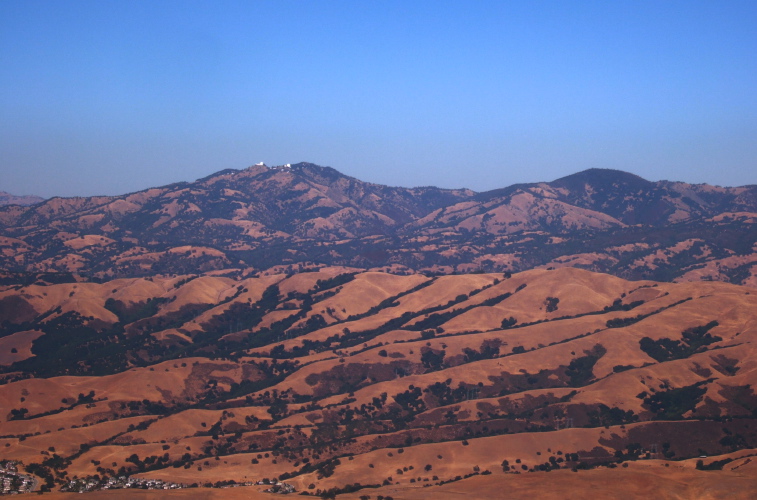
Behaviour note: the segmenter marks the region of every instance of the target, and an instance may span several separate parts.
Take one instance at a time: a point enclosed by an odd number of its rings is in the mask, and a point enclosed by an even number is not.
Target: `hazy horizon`
[[[750,2],[483,2],[328,2],[144,2],[87,1],[67,2],[9,0],[0,4],[0,189],[17,195],[62,196],[115,195],[179,181],[192,181],[227,168],[242,169],[261,161],[273,165],[305,161],[331,167],[364,181],[404,187],[427,185],[484,191],[517,183],[549,181],[589,168],[615,168],[649,179],[732,186],[756,184],[757,132],[757,31],[757,4]]]

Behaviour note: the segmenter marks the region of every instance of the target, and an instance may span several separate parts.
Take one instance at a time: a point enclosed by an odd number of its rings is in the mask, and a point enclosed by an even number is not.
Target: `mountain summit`
[[[4,191],[0,191],[0,206],[9,205],[18,205],[27,206],[42,202],[44,198],[38,196],[32,195],[17,196]]]

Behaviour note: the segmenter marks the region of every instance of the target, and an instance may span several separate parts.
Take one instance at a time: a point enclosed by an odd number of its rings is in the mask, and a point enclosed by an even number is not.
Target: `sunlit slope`
[[[205,275],[49,285],[10,286],[0,289],[2,367],[0,441],[4,457],[42,464],[53,479],[132,473],[190,484],[281,478],[307,492],[337,490],[353,483],[411,489],[453,481],[489,472],[503,480],[518,472],[579,468],[656,459],[671,461],[757,449],[757,351],[757,297],[750,288],[713,282],[675,284],[636,281],[570,268],[507,274],[404,276],[326,268],[312,273],[264,275],[242,279]]]

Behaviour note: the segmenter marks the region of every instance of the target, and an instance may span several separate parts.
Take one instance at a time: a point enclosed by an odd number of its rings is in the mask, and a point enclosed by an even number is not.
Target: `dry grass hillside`
[[[306,494],[347,498],[416,498],[491,497],[506,487],[518,499],[537,489],[540,498],[555,498],[560,492],[590,489],[605,497],[708,498],[748,498],[756,487],[757,439],[757,296],[751,288],[716,282],[670,283],[635,281],[568,267],[509,273],[436,276],[398,275],[334,267],[299,274],[271,273],[235,278],[214,273],[55,284],[41,282],[0,287],[0,458],[21,461],[45,489],[56,489],[72,480],[128,476],[201,486],[283,481]],[[258,485],[224,490],[192,489],[193,495],[268,498]],[[181,490],[166,498],[191,495]]]

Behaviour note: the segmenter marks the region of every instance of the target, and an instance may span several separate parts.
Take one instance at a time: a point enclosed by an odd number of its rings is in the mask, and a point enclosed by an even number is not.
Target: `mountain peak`
[[[4,191],[0,191],[0,206],[5,205],[18,205],[27,206],[36,204],[44,201],[44,198],[38,196],[32,195],[24,195],[20,196],[9,193]]]
[[[613,169],[591,168],[557,179],[549,184],[560,187],[576,188],[576,184],[604,185],[602,186],[614,185],[630,187],[637,186],[650,187],[653,183],[639,176],[625,171]]]

